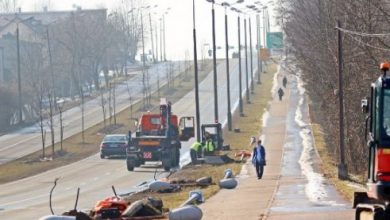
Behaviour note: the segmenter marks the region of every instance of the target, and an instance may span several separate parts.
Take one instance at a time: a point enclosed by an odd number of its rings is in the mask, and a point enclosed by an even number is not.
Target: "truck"
[[[353,208],[355,208],[355,220],[381,220],[390,219],[390,132],[390,78],[387,74],[390,64],[386,62],[381,64],[380,69],[382,70],[382,74],[375,82],[371,84],[370,94],[370,98],[366,98],[361,101],[361,106],[364,113],[367,113],[366,122],[366,132],[367,146],[366,148],[368,156],[367,167],[368,172],[367,179],[367,192],[354,192]]]
[[[169,171],[173,167],[179,166],[180,160],[181,141],[187,141],[194,136],[194,117],[192,116],[179,117],[172,113],[172,104],[165,98],[161,98],[160,103],[160,113],[153,113],[147,112],[140,117],[135,135],[129,140],[129,146],[126,151],[126,162],[128,171],[133,171],[135,167],[139,167],[149,161],[161,161],[163,167],[165,171]]]

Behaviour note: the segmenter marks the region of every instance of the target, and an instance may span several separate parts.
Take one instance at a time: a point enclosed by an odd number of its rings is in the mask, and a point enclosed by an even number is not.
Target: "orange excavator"
[[[390,79],[387,75],[390,65],[386,62],[381,64],[380,68],[383,73],[375,82],[371,84],[370,97],[362,100],[361,104],[363,112],[367,113],[366,124],[366,130],[368,157],[368,171],[367,192],[355,192],[354,197],[353,206],[356,210],[355,215],[355,220],[381,220],[390,219],[390,138]]]

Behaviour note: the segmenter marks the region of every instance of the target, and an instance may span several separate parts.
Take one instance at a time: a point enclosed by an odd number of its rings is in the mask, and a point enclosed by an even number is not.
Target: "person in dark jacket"
[[[252,162],[256,169],[256,171],[258,179],[261,179],[263,175],[264,167],[266,164],[266,155],[264,146],[261,144],[261,140],[258,140],[257,144],[253,149],[252,158]]]
[[[286,88],[287,83],[287,79],[285,75],[283,78],[283,87]]]
[[[284,92],[282,88],[279,88],[278,93],[280,102],[281,100],[282,102],[282,98],[284,94]]]

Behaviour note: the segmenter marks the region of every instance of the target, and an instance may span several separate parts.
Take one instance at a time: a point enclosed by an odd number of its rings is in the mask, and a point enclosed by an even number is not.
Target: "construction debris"
[[[204,177],[200,178],[196,180],[196,184],[199,186],[206,187],[204,186],[208,186],[212,184],[212,177]]]
[[[97,202],[94,208],[93,212],[94,218],[99,217],[104,219],[109,218],[116,218],[120,217],[121,213],[126,209],[128,205],[127,202],[122,199],[118,197],[109,197],[105,199]]]
[[[196,206],[190,205],[182,207],[173,210],[170,212],[169,213],[169,220],[201,220],[203,215],[202,210]]]
[[[42,217],[38,220],[76,220],[76,217],[74,216],[65,216],[53,215],[50,215]]]
[[[150,197],[145,199],[139,200],[134,202],[129,206],[127,208],[122,214],[123,217],[143,217],[148,216],[146,217],[153,216],[161,216],[162,214],[162,210],[163,204],[161,199],[158,199]]]

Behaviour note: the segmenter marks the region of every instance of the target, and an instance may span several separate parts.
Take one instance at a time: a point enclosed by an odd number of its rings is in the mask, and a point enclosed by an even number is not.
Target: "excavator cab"
[[[190,116],[192,117],[181,117],[179,123],[179,128],[180,140],[183,141],[188,141],[189,139],[194,137],[195,126],[194,125],[194,117]]]
[[[353,207],[356,208],[356,220],[366,219],[367,215],[371,219],[375,220],[384,219],[390,219],[390,209],[389,205],[390,199],[390,77],[386,76],[389,69],[389,63],[385,63],[380,66],[383,73],[375,82],[371,84],[370,97],[369,99],[363,99],[361,103],[362,110],[364,113],[368,113],[366,120],[366,135],[368,139],[368,173],[367,192],[355,192]]]
[[[221,150],[223,146],[223,138],[222,125],[219,123],[216,123],[212,124],[202,124],[201,127],[201,131],[202,137],[201,139],[203,143],[207,141],[206,140],[209,136],[213,140],[215,148],[218,150]]]

